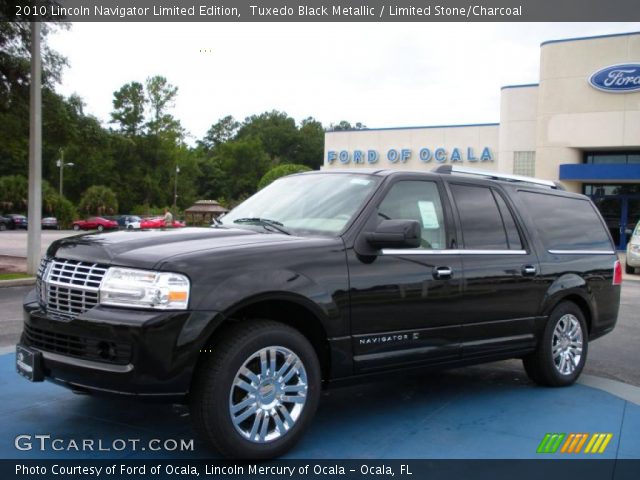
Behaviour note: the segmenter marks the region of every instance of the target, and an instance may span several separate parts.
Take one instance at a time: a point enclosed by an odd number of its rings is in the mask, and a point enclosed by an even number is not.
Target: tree
[[[138,82],[131,82],[122,86],[118,91],[114,92],[114,96],[113,103],[114,109],[111,115],[112,118],[111,122],[120,124],[120,130],[129,136],[135,136],[139,134],[144,120],[144,111],[147,100],[145,96],[144,88],[142,84]]]
[[[172,115],[168,114],[168,110],[174,107],[175,99],[177,95],[178,88],[168,83],[167,79],[162,76],[155,76],[147,79],[146,84],[147,98],[151,111],[151,118],[147,123],[150,132],[157,136],[161,131],[179,133],[181,138],[183,132],[179,123]]]
[[[23,175],[12,175],[8,176],[0,177],[0,204],[4,210],[9,211],[23,212],[26,211],[28,195],[28,181]]]
[[[311,117],[302,120],[299,132],[299,145],[295,153],[294,163],[305,165],[314,169],[319,169],[323,165],[324,143],[324,138],[325,132],[324,128],[320,122]]]
[[[205,136],[201,141],[198,141],[198,145],[209,150],[214,148],[221,144],[231,140],[235,137],[240,127],[240,123],[235,120],[233,116],[229,115],[221,119],[210,127]]]
[[[311,170],[308,166],[304,165],[292,164],[284,164],[273,168],[266,173],[260,180],[258,184],[258,189],[262,189],[277,179],[284,176]]]
[[[99,185],[95,185],[88,188],[83,195],[79,207],[80,211],[89,215],[93,214],[97,215],[114,214],[118,212],[118,206],[116,194],[112,190],[107,187]]]
[[[250,138],[254,138],[259,139],[273,166],[282,163],[293,163],[298,145],[299,135],[296,125],[295,120],[284,112],[275,111],[275,110],[246,118],[244,122],[240,128],[236,137],[237,139]]]
[[[355,125],[351,125],[348,121],[343,120],[336,124],[330,124],[329,131],[337,131],[356,130],[360,130],[368,128],[363,123],[359,122],[355,123]]]
[[[269,158],[264,149],[259,139],[253,138],[246,138],[232,141],[220,145],[213,160],[224,173],[226,180],[225,190],[217,195],[227,198],[235,199],[252,194],[256,191],[258,182],[270,166]]]

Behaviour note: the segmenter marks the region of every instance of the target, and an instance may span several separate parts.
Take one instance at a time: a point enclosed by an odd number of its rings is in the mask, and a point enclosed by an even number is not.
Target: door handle
[[[452,269],[449,267],[435,267],[433,270],[433,277],[436,279],[447,279],[452,277]]]
[[[525,275],[529,276],[537,274],[536,273],[536,267],[532,265],[524,265],[522,269],[522,274]]]

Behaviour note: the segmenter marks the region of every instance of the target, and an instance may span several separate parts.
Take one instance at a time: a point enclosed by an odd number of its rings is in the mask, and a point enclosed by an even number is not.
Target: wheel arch
[[[224,336],[226,330],[240,323],[260,319],[272,320],[289,326],[300,332],[311,344],[317,354],[321,369],[323,381],[328,379],[331,371],[331,359],[327,333],[322,321],[323,315],[319,308],[313,305],[309,300],[301,298],[297,295],[284,292],[275,294],[260,295],[240,302],[227,309],[224,313],[225,320],[218,325],[208,336],[205,342],[206,348],[214,348],[218,340]]]
[[[555,295],[553,300],[548,303],[544,313],[547,318],[555,308],[562,302],[570,302],[575,304],[581,311],[584,317],[587,327],[588,334],[591,334],[593,322],[593,308],[585,293],[580,291],[570,290]]]

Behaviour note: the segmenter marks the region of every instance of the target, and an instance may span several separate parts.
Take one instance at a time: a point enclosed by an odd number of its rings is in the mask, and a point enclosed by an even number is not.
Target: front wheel
[[[628,274],[634,274],[635,272],[635,267],[630,266],[626,261],[625,263],[625,273]]]
[[[102,232],[104,230],[104,226],[102,225],[98,225],[97,228],[98,232]]]
[[[76,225],[73,225],[73,229],[74,231],[78,231],[80,230],[80,226],[78,224],[74,224]]]
[[[583,313],[577,305],[571,302],[563,302],[554,308],[550,315],[542,337],[535,352],[523,359],[524,367],[529,377],[538,384],[548,386],[565,386],[573,384],[579,376],[585,364],[588,350],[588,333]]]
[[[202,355],[206,355],[197,370],[190,396],[190,409],[194,427],[201,437],[225,457],[251,459],[266,459],[281,456],[294,446],[311,423],[319,401],[321,377],[319,361],[313,347],[301,333],[290,327],[273,321],[259,320],[233,326],[211,349],[207,349]]]

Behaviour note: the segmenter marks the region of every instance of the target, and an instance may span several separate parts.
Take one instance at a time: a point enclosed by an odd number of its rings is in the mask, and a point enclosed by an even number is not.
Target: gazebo
[[[208,225],[212,222],[213,218],[216,218],[229,211],[214,200],[199,200],[192,206],[185,210],[185,219],[187,225]]]

